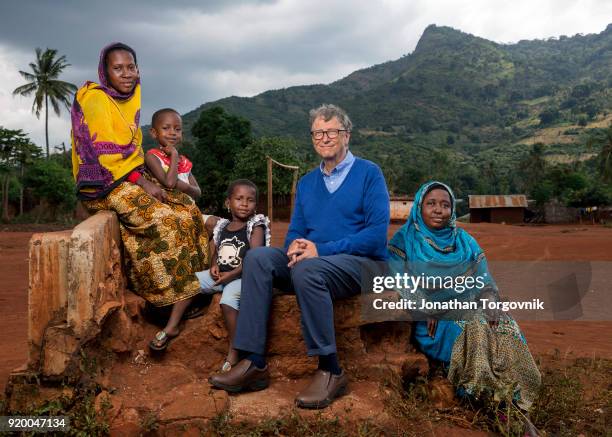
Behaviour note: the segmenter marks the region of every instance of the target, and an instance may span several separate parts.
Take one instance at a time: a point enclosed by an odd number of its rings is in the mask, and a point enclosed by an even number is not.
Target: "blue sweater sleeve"
[[[306,232],[306,223],[304,217],[301,201],[301,180],[297,186],[294,207],[285,240],[284,248],[287,250],[290,244],[297,238],[305,238]]]
[[[325,256],[343,253],[371,257],[386,258],[387,230],[390,219],[390,204],[389,195],[382,172],[378,166],[372,165],[368,172],[363,192],[364,217],[365,225],[363,229],[354,234],[345,236],[342,239],[316,244],[318,256]]]

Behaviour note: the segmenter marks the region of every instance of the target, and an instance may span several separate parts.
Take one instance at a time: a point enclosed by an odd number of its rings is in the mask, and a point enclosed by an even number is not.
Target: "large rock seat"
[[[219,369],[227,351],[228,340],[219,304],[220,296],[215,294],[202,317],[184,322],[181,333],[162,356],[150,356],[146,345],[158,329],[143,317],[144,300],[129,291],[122,261],[118,219],[113,212],[98,212],[70,231],[34,234],[30,243],[28,361],[24,367],[13,372],[7,386],[8,411],[28,411],[53,398],[72,396],[78,388],[87,385],[99,393],[95,405],[112,405],[112,414],[107,417],[113,429],[136,430],[150,416],[171,430],[191,423],[199,426],[227,410],[256,418],[262,411],[251,407],[267,401],[266,394],[252,394],[249,402],[232,402],[225,392],[213,391],[207,383],[208,376]],[[366,399],[371,387],[376,387],[391,373],[401,377],[425,374],[428,362],[410,346],[410,324],[404,321],[372,322],[362,320],[362,299],[358,296],[334,304],[338,356],[354,382],[364,381],[359,398]],[[301,334],[299,309],[294,295],[274,296],[268,336],[268,355],[273,378],[279,382],[276,389],[306,377],[316,369],[316,359],[307,357]]]

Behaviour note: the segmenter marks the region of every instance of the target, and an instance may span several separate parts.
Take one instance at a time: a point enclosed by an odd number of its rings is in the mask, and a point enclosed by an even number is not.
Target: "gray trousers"
[[[360,293],[361,287],[360,283],[362,266],[370,259],[352,255],[342,254],[302,260],[291,268],[287,267],[289,260],[283,248],[258,247],[248,251],[243,263],[241,301],[233,347],[240,350],[265,355],[268,321],[272,300],[273,287],[286,291],[294,290],[301,313],[301,324],[308,355],[327,355],[336,352],[336,348],[333,309],[333,300],[349,297]]]

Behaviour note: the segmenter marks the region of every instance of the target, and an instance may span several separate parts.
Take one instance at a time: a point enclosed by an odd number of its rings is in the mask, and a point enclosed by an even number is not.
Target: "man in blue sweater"
[[[373,163],[353,156],[348,147],[352,124],[346,113],[335,105],[323,105],[310,111],[311,133],[314,149],[322,160],[320,166],[302,177],[298,183],[295,205],[284,248],[257,247],[247,252],[243,265],[241,301],[236,332],[233,345],[241,358],[229,371],[212,376],[209,381],[213,386],[231,392],[265,389],[269,382],[269,374],[265,359],[267,324],[271,305],[273,285],[284,290],[294,290],[301,312],[303,336],[310,355],[318,355],[319,362],[318,370],[309,385],[296,398],[297,406],[305,408],[324,408],[347,389],[348,378],[337,359],[332,301],[361,293],[361,274],[364,264],[386,259],[387,229],[390,217],[388,193],[383,175],[379,167]]]

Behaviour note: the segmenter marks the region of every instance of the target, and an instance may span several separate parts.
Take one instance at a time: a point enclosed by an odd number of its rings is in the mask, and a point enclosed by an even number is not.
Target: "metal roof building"
[[[526,195],[469,195],[470,222],[475,223],[483,222],[498,223],[521,223],[524,221],[525,211],[528,205]]]
[[[414,198],[407,196],[390,196],[390,217],[392,221],[405,221],[410,213],[412,207],[414,202]]]

